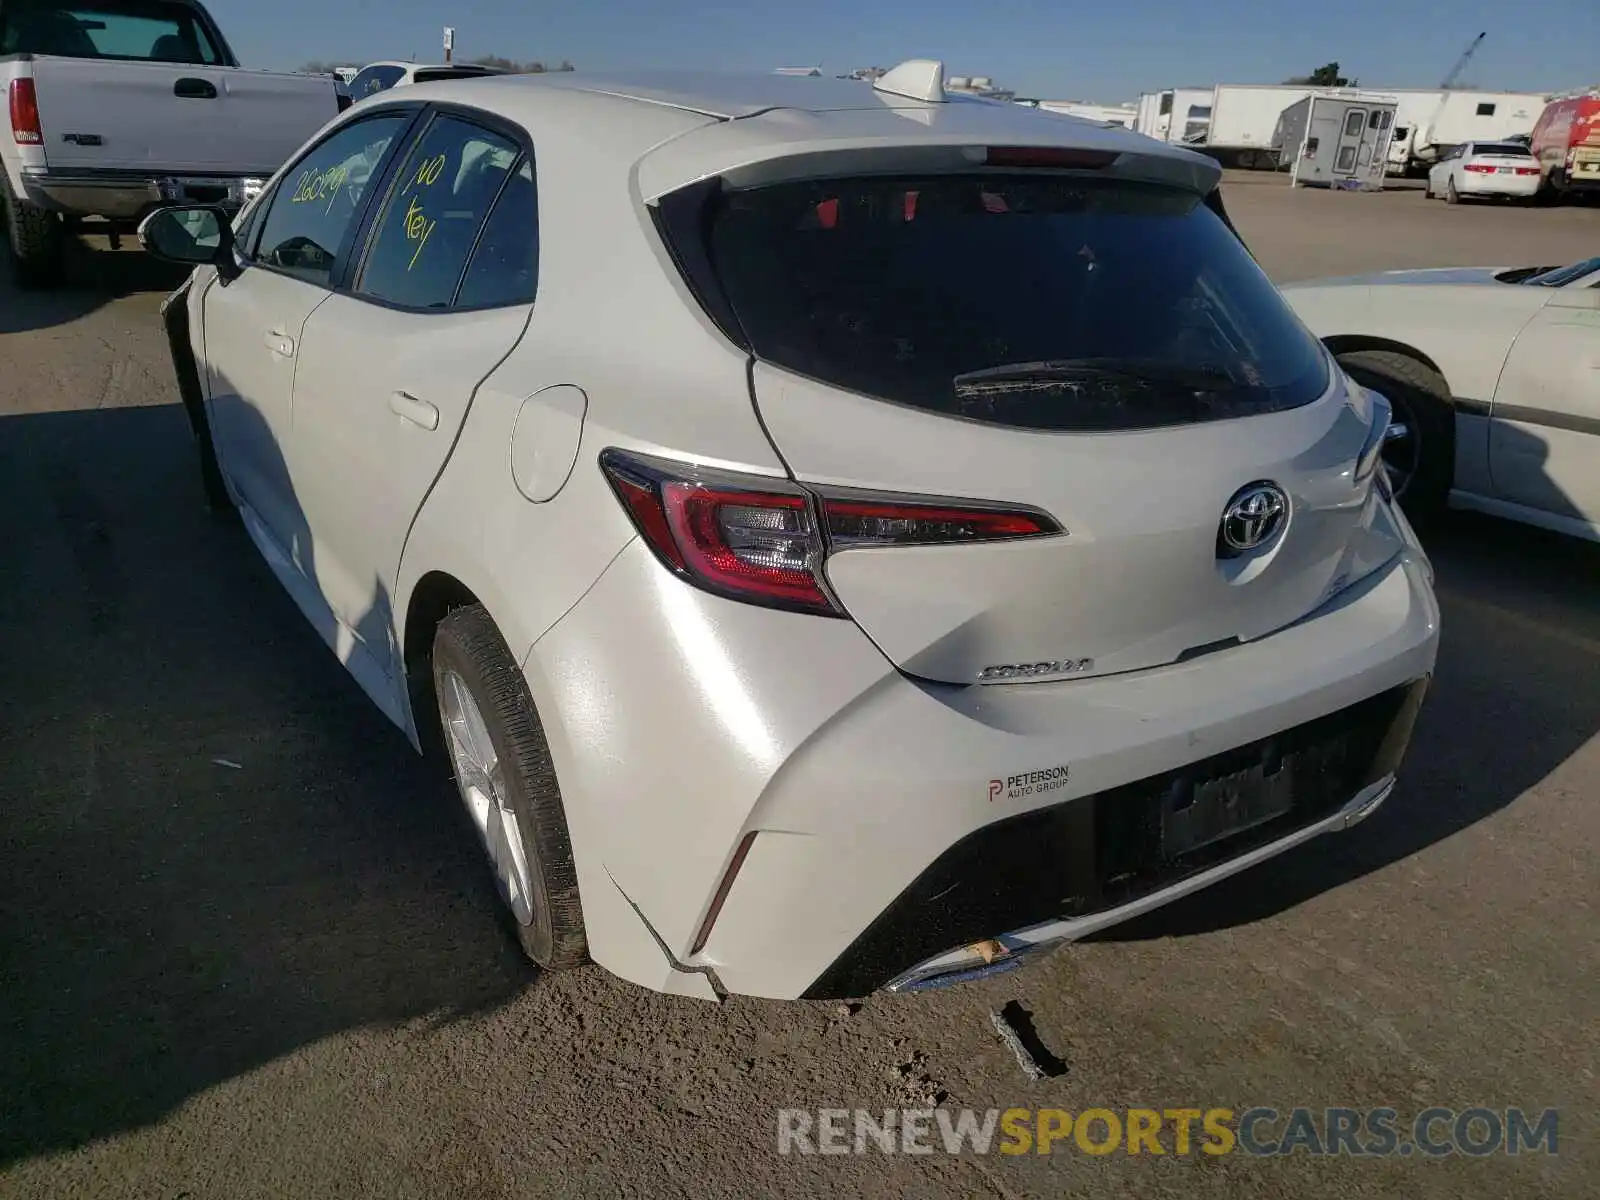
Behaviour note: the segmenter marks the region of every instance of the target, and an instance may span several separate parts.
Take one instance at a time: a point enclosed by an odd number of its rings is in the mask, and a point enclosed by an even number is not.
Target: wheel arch
[[[456,576],[441,570],[430,570],[423,574],[412,589],[406,607],[401,636],[403,663],[417,748],[427,755],[436,747],[437,731],[428,716],[433,712],[434,700],[431,664],[434,634],[440,622],[453,610],[481,603],[477,594]]]
[[[1336,357],[1348,353],[1362,351],[1376,351],[1394,353],[1412,358],[1436,373],[1449,384],[1449,377],[1436,360],[1415,346],[1396,340],[1365,334],[1341,334],[1327,336],[1320,340]]]

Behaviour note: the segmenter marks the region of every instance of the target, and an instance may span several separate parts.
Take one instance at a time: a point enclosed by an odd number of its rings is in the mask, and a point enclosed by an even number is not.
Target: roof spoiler
[[[946,102],[947,98],[944,87],[944,64],[939,60],[913,59],[901,63],[873,81],[873,88],[877,91],[912,99],[936,103]]]

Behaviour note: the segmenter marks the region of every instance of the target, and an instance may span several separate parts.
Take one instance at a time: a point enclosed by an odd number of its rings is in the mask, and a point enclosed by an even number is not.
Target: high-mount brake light
[[[43,143],[43,138],[34,79],[20,78],[11,81],[9,87],[9,103],[10,121],[14,140],[17,144],[30,145],[39,145]]]
[[[1111,165],[1119,157],[1118,152],[1062,147],[992,146],[986,150],[985,165],[993,167],[1075,169],[1101,169]]]
[[[787,480],[714,471],[608,449],[599,457],[602,470],[638,532],[664,566],[684,580],[713,593],[756,604],[829,616],[845,615],[824,582],[823,568],[829,553],[855,549],[965,544],[1060,534],[1063,530],[1051,517],[1035,510],[799,487]]]

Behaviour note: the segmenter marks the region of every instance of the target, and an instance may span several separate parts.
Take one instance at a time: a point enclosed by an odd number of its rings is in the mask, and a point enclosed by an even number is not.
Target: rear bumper
[[[1462,172],[1456,176],[1456,187],[1460,195],[1478,197],[1531,197],[1539,191],[1541,184],[1541,176],[1507,176],[1489,175],[1475,176]]]
[[[31,203],[66,216],[103,218],[118,221],[136,221],[156,207],[173,204],[217,204],[233,212],[240,208],[262,188],[269,173],[254,176],[160,175],[145,171],[95,170],[56,170],[46,169],[24,170],[21,179],[24,196]]]
[[[523,667],[550,738],[573,839],[593,958],[618,975],[659,989],[663,976],[712,973],[727,992],[782,998],[857,994],[959,971],[963,946],[989,939],[1046,945],[1129,917],[1343,824],[1381,794],[1405,747],[1414,710],[1437,657],[1438,611],[1424,558],[1412,549],[1299,624],[1259,641],[1161,669],[1072,681],[965,687],[922,683],[897,673],[852,623],[770,612],[699,593],[668,576],[637,541],[529,654]],[[1314,769],[1297,770],[1289,812],[1166,862],[1150,815],[1182,783],[1262,767],[1309,750]],[[1046,786],[1010,785],[1031,774]]]
[[[807,993],[818,998],[863,994],[874,990],[913,991],[1008,967],[1029,954],[1084,937],[1169,903],[1318,836],[1346,828],[1373,812],[1389,795],[1426,688],[1420,679],[1325,717],[1183,769],[986,827],[951,848],[923,873],[831,966]],[[1286,746],[1304,746],[1321,769],[1297,779],[1293,807],[1285,815],[1183,856],[1164,857],[1160,848],[1162,805],[1186,798],[1191,783],[1253,757],[1285,757]],[[915,967],[903,968],[907,954],[920,954]]]

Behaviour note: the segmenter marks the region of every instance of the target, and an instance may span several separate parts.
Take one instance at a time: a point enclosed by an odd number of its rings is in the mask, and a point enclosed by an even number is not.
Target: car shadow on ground
[[[1436,673],[1395,792],[1378,812],[1348,833],[1323,837],[1185,900],[1098,935],[1099,940],[1120,941],[1198,934],[1264,919],[1419,852],[1505,808],[1563,764],[1600,730],[1600,546],[1504,521],[1467,514],[1450,514],[1429,527],[1423,536],[1437,573],[1443,635]]]
[[[486,871],[448,783],[423,764],[313,633],[239,528],[204,512],[192,440],[180,405],[0,418],[0,482],[6,545],[0,567],[0,957],[0,1165],[81,1145],[157,1121],[191,1096],[344,1029],[449,1018],[505,1003],[535,977],[500,926]]]
[[[104,237],[71,240],[68,245],[65,279],[60,286],[46,290],[19,290],[4,263],[0,261],[0,335],[62,326],[98,310],[112,300],[141,292],[170,292],[182,282],[189,269],[159,261],[135,249],[111,251]]]

